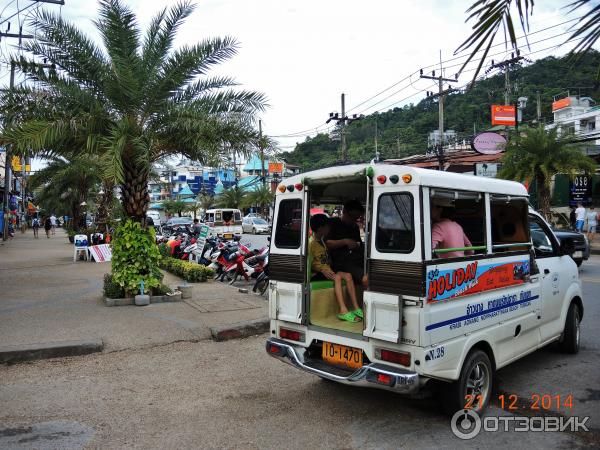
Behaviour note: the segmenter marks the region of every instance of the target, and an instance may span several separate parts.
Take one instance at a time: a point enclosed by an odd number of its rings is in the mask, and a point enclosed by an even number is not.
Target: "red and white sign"
[[[571,106],[571,99],[570,97],[566,97],[553,102],[552,105],[552,112],[554,112],[560,109],[565,108]]]
[[[492,125],[516,126],[516,107],[513,105],[491,105],[491,117]]]
[[[109,244],[99,244],[101,245],[91,246],[88,249],[95,262],[106,262],[111,261],[112,257],[112,252],[111,248]]]

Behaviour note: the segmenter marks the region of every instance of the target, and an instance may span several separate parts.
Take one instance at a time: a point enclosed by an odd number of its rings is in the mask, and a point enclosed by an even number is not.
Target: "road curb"
[[[101,339],[87,340],[65,341],[46,343],[29,344],[8,346],[0,346],[0,363],[12,363],[35,360],[62,357],[83,355],[96,352],[101,352],[103,349],[103,343]]]
[[[263,318],[241,322],[215,327],[211,327],[211,335],[214,341],[225,341],[227,340],[243,338],[264,333],[268,331],[270,326],[270,322],[268,318]]]

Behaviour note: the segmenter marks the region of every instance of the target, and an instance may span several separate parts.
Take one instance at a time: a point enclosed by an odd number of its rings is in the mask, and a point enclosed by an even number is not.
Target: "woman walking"
[[[52,225],[50,217],[46,217],[44,220],[44,227],[48,240],[50,237],[50,230],[52,229]]]
[[[588,211],[586,217],[588,224],[588,231],[587,236],[590,243],[592,243],[594,239],[596,232],[598,220],[598,214],[593,205],[592,205]]]

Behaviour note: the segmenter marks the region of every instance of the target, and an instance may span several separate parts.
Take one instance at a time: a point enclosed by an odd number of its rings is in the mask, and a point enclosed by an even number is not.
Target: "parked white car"
[[[244,233],[260,234],[261,233],[270,233],[271,229],[270,225],[263,219],[258,217],[245,217],[242,222],[242,229]]]

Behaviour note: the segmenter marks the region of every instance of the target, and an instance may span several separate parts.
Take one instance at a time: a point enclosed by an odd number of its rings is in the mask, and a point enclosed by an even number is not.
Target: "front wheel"
[[[491,363],[489,358],[485,352],[476,349],[469,354],[465,360],[458,380],[454,382],[449,386],[443,388],[444,407],[449,414],[453,414],[460,409],[471,409],[477,412],[483,411],[489,403],[491,397],[493,372]]]
[[[562,338],[559,344],[560,350],[566,353],[573,354],[578,353],[580,345],[580,311],[579,306],[575,303],[571,303],[568,312]]]

